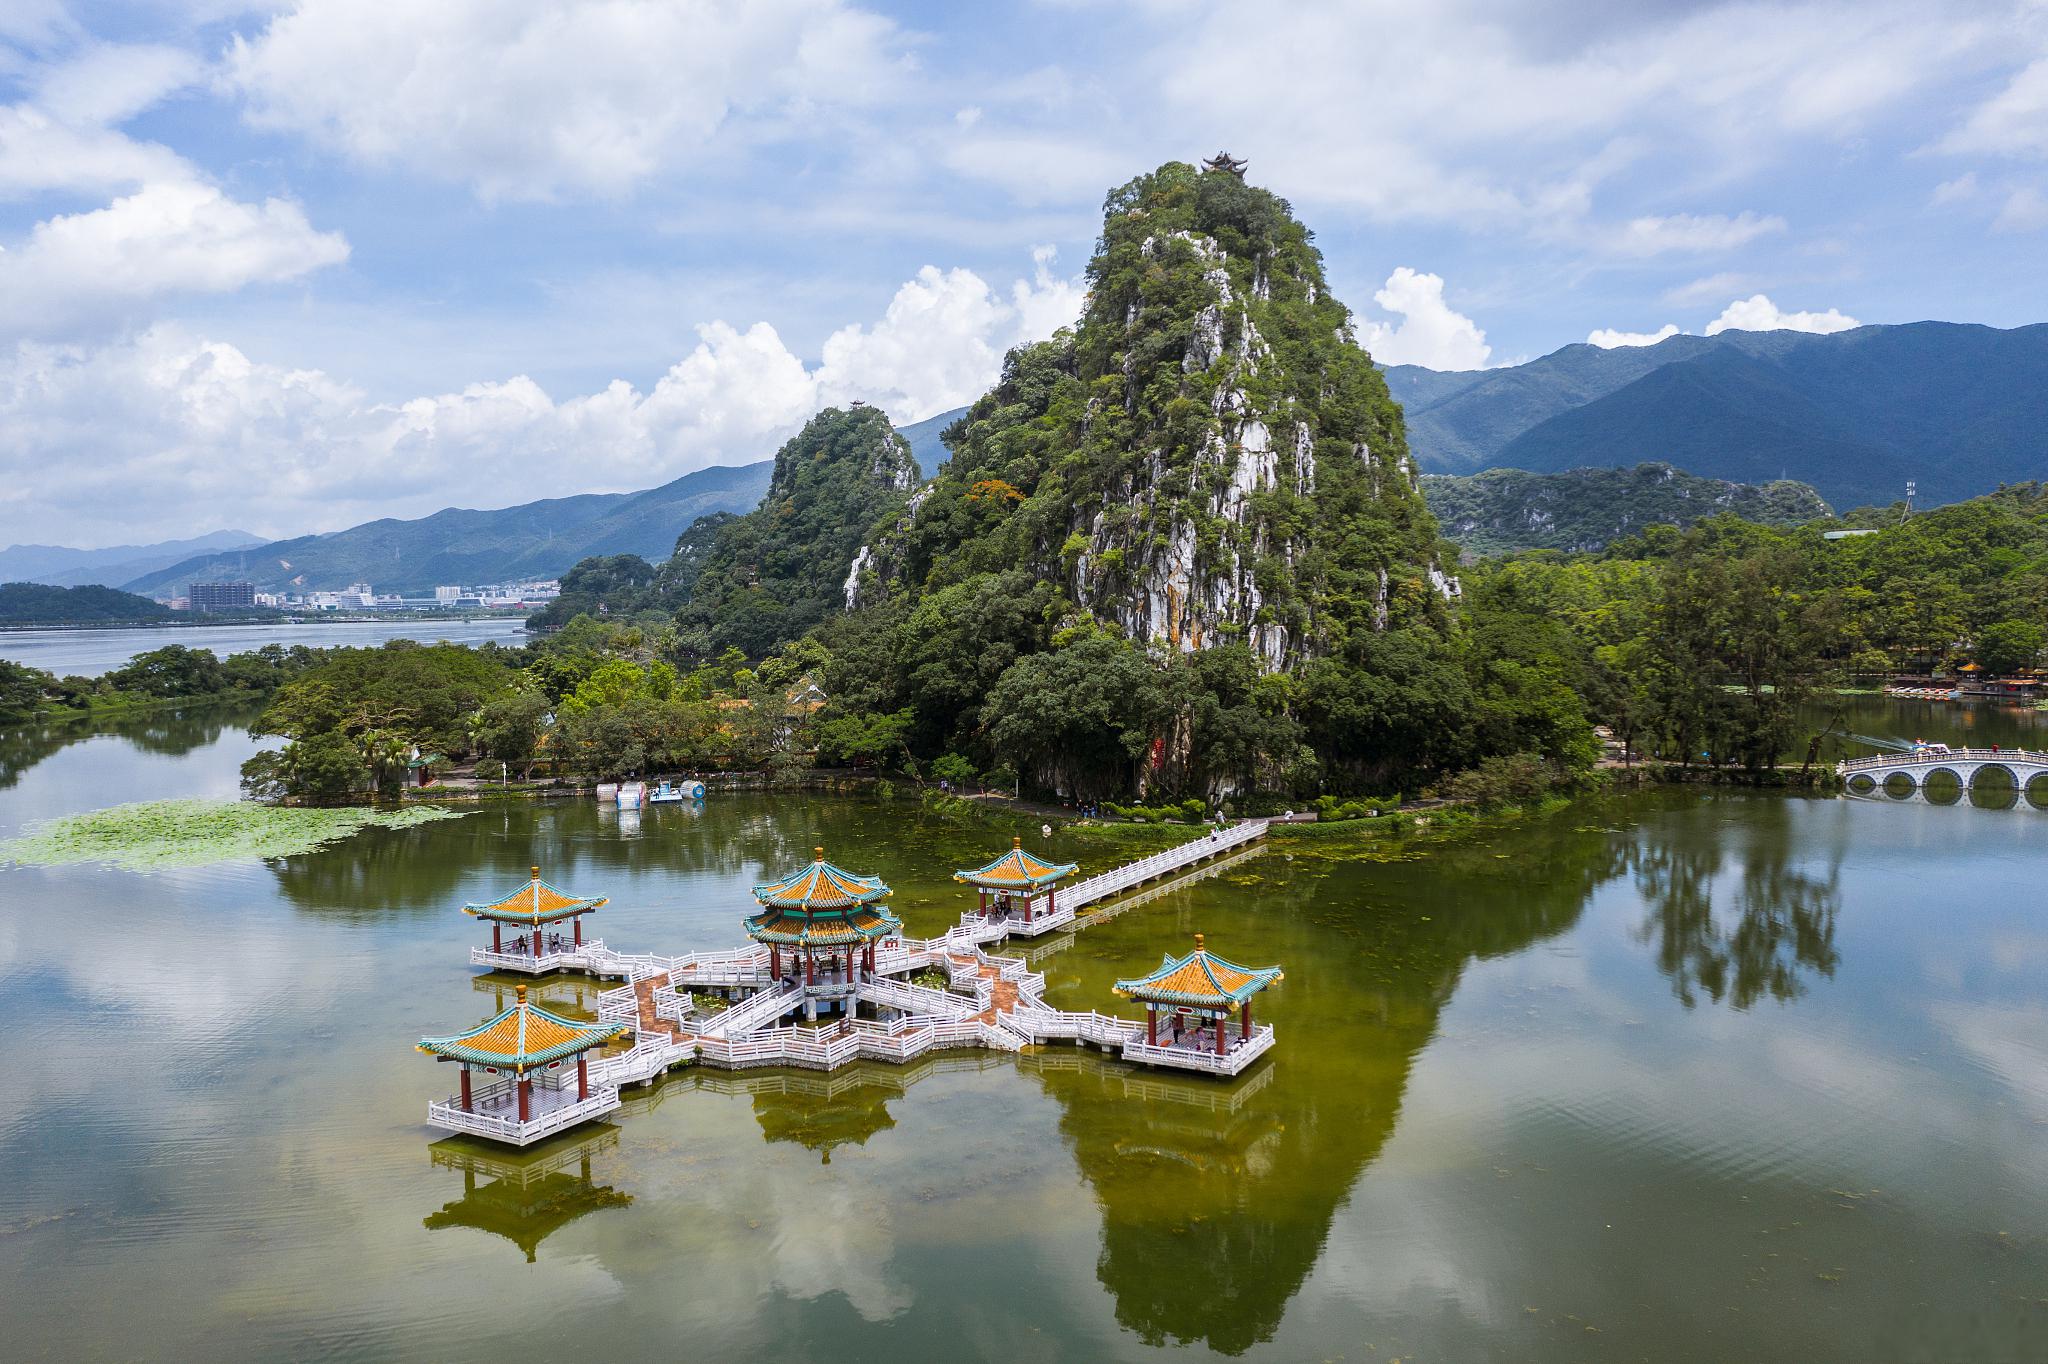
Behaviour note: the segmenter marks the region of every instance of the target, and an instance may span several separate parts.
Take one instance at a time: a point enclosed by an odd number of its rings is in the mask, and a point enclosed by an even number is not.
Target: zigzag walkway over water
[[[904,1064],[941,1048],[978,1047],[1010,1052],[1055,1040],[1094,1045],[1141,1064],[1235,1077],[1273,1047],[1273,1028],[1252,1020],[1251,995],[1280,977],[1279,969],[1248,970],[1197,947],[1149,976],[1118,983],[1119,992],[1146,1004],[1146,1020],[1058,1010],[1044,1004],[1045,978],[1020,957],[991,954],[986,948],[1011,936],[1038,938],[1062,928],[1077,930],[1110,914],[1083,914],[1151,883],[1155,894],[1254,855],[1269,823],[1242,822],[1060,889],[1055,884],[1075,869],[1043,863],[1017,847],[962,880],[981,887],[980,905],[938,939],[911,939],[878,903],[891,892],[878,879],[851,875],[819,859],[790,877],[754,888],[764,910],[746,921],[752,944],[726,952],[626,954],[581,936],[580,917],[606,902],[565,895],[539,877],[503,900],[465,910],[493,924],[493,945],[471,949],[471,965],[535,975],[564,969],[625,982],[600,994],[596,1027],[551,1015],[524,999],[467,1034],[423,1041],[420,1049],[462,1064],[462,1094],[429,1106],[430,1124],[522,1146],[621,1107],[619,1091],[692,1061],[724,1069],[776,1066],[828,1071],[864,1058]],[[944,976],[946,989],[912,982],[928,972]],[[726,1007],[699,1012],[697,993]]]

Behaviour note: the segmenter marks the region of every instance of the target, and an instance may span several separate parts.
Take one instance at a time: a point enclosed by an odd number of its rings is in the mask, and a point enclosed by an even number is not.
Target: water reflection
[[[1756,809],[1743,845],[1732,850],[1724,840],[1645,840],[1629,844],[1632,877],[1647,909],[1638,938],[1654,945],[1656,961],[1679,1001],[1693,1009],[1702,992],[1711,1000],[1744,1011],[1765,997],[1782,1003],[1802,995],[1808,975],[1831,979],[1840,960],[1834,943],[1840,906],[1840,849],[1836,849],[1818,875],[1800,867],[1810,849],[1795,846],[1790,820],[1791,802],[1781,800]],[[1739,878],[1732,895],[1732,921],[1715,907],[1717,883],[1730,854],[1739,861]]]
[[[566,1139],[521,1151],[491,1146],[458,1137],[434,1143],[428,1150],[432,1165],[462,1172],[463,1195],[422,1219],[427,1230],[463,1227],[498,1235],[522,1249],[529,1264],[536,1261],[539,1243],[563,1227],[592,1212],[629,1206],[633,1196],[593,1180],[592,1156],[618,1148],[619,1128],[603,1124]]]
[[[176,758],[216,742],[226,730],[245,728],[255,720],[256,708],[237,706],[202,706],[186,710],[165,710],[97,722],[78,720],[0,727],[0,789],[12,788],[32,768],[74,745],[105,735],[121,739],[140,752]]]

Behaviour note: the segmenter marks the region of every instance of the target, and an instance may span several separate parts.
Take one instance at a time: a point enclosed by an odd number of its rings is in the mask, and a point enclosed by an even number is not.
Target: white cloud
[[[2013,232],[2030,232],[2048,228],[2048,198],[2032,187],[2021,187],[2011,192],[1992,223],[1994,231]]]
[[[215,188],[191,183],[151,184],[98,210],[54,217],[36,225],[24,243],[0,254],[0,334],[47,335],[95,322],[168,295],[233,291],[249,285],[289,280],[347,258],[349,248],[340,234],[315,232],[298,205],[275,198],[254,206],[229,199]]]
[[[1937,206],[1970,200],[1977,195],[1979,187],[1976,173],[1972,171],[1937,185],[1930,201]]]
[[[1831,307],[1825,312],[1784,312],[1761,292],[1748,298],[1731,302],[1720,315],[1705,327],[1704,334],[1711,336],[1730,329],[1750,331],[1789,330],[1821,334],[1843,331],[1863,324]]]
[[[905,72],[893,23],[834,0],[685,0],[656,5],[622,0],[546,0],[518,5],[479,0],[394,5],[382,0],[303,0],[253,38],[237,37],[226,56],[226,82],[247,97],[247,117],[258,126],[308,135],[365,164],[393,165],[470,184],[487,199],[546,199],[571,191],[625,192],[660,172],[687,165],[723,133],[762,139],[791,128],[812,134],[831,126],[826,108],[867,106],[892,96]]]
[[[1732,250],[1766,235],[1784,232],[1788,226],[1782,217],[1744,212],[1733,217],[1722,215],[1698,215],[1642,216],[1629,221],[1612,235],[1610,247],[1620,254],[1639,258],[1669,253],[1703,254]]]
[[[1958,153],[1982,153],[2017,157],[2048,158],[2048,57],[2042,57],[2019,71],[2001,92],[1977,107],[1965,122],[1944,140],[1942,149]]]
[[[1367,320],[1361,325],[1361,341],[1380,364],[1413,364],[1437,370],[1467,370],[1485,368],[1492,351],[1483,332],[1471,319],[1453,310],[1444,300],[1442,277],[1403,266],[1396,269],[1374,297],[1381,308],[1402,318],[1396,326]]]
[[[1634,333],[1611,329],[1596,329],[1588,335],[1587,342],[1597,347],[1610,348],[1652,346],[1681,332],[1677,325],[1668,323],[1654,333]]]
[[[371,403],[359,389],[328,374],[261,363],[234,347],[164,324],[110,345],[20,343],[0,358],[0,522],[37,525],[39,534],[76,543],[116,542],[225,520],[277,534],[329,529],[371,518],[590,491],[646,487],[708,465],[764,459],[821,406],[861,397],[905,424],[970,401],[994,381],[1004,349],[1071,321],[1080,301],[1078,282],[1054,278],[1043,254],[1033,278],[1000,293],[970,271],[927,268],[901,287],[879,322],[833,333],[816,368],[806,366],[765,321],[743,329],[718,321],[701,326],[698,344],[644,393],[621,379],[593,393],[557,401],[525,375],[391,404]]]

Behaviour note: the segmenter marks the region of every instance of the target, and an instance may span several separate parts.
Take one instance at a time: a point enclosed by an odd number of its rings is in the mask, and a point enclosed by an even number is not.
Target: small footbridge
[[[2016,807],[2028,807],[2027,790],[2037,779],[2048,777],[2048,752],[2000,748],[1950,747],[1943,745],[1927,745],[1840,762],[1836,769],[1851,794],[1867,796],[1887,787],[1898,787],[1900,777],[1911,786],[1910,794],[1923,794],[1929,779],[1944,773],[1954,778],[1965,792],[1975,787],[1982,773],[2001,771],[2021,797]]]

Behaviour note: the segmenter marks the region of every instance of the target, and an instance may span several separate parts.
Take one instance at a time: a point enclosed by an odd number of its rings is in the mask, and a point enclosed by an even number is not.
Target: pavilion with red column
[[[482,904],[465,904],[462,912],[493,924],[492,953],[523,955],[538,963],[544,956],[577,951],[583,946],[582,917],[608,903],[607,897],[576,897],[558,889],[541,879],[539,866],[533,866],[529,883],[499,900]],[[573,929],[570,941],[561,942],[560,924],[567,919]],[[509,925],[515,931],[508,949],[504,929]],[[550,951],[548,938],[556,939]]]
[[[771,977],[782,980],[786,961],[799,972],[806,992],[805,1017],[815,1020],[819,1000],[844,1000],[847,1014],[859,981],[876,975],[876,944],[902,930],[901,922],[879,903],[894,893],[880,878],[851,873],[825,860],[823,847],[817,847],[812,862],[780,878],[754,886],[752,893],[763,909],[743,922],[748,936],[769,946]]]
[[[592,1088],[587,1052],[633,1032],[629,1025],[582,1023],[550,1012],[527,1001],[527,985],[519,984],[513,1006],[473,1028],[454,1036],[421,1039],[417,1050],[460,1066],[460,1090],[448,1103],[430,1106],[430,1118],[444,1126],[522,1145],[618,1106],[616,1087]]]
[[[1252,996],[1284,978],[1281,967],[1246,968],[1205,950],[1204,935],[1197,933],[1193,952],[1178,958],[1167,955],[1158,969],[1143,978],[1116,981],[1113,988],[1120,995],[1146,1004],[1146,1047],[1213,1049],[1218,1058],[1257,1039],[1252,1016]]]
[[[1033,916],[1033,895],[1042,889],[1046,894],[1046,913],[1056,912],[1056,883],[1075,872],[1078,864],[1051,864],[1022,849],[1021,838],[1013,837],[1013,848],[981,868],[956,871],[953,879],[978,887],[978,914],[988,915],[991,905],[991,895],[995,895],[997,911],[1007,916],[1014,894],[1022,897],[1024,923],[1031,923]]]

